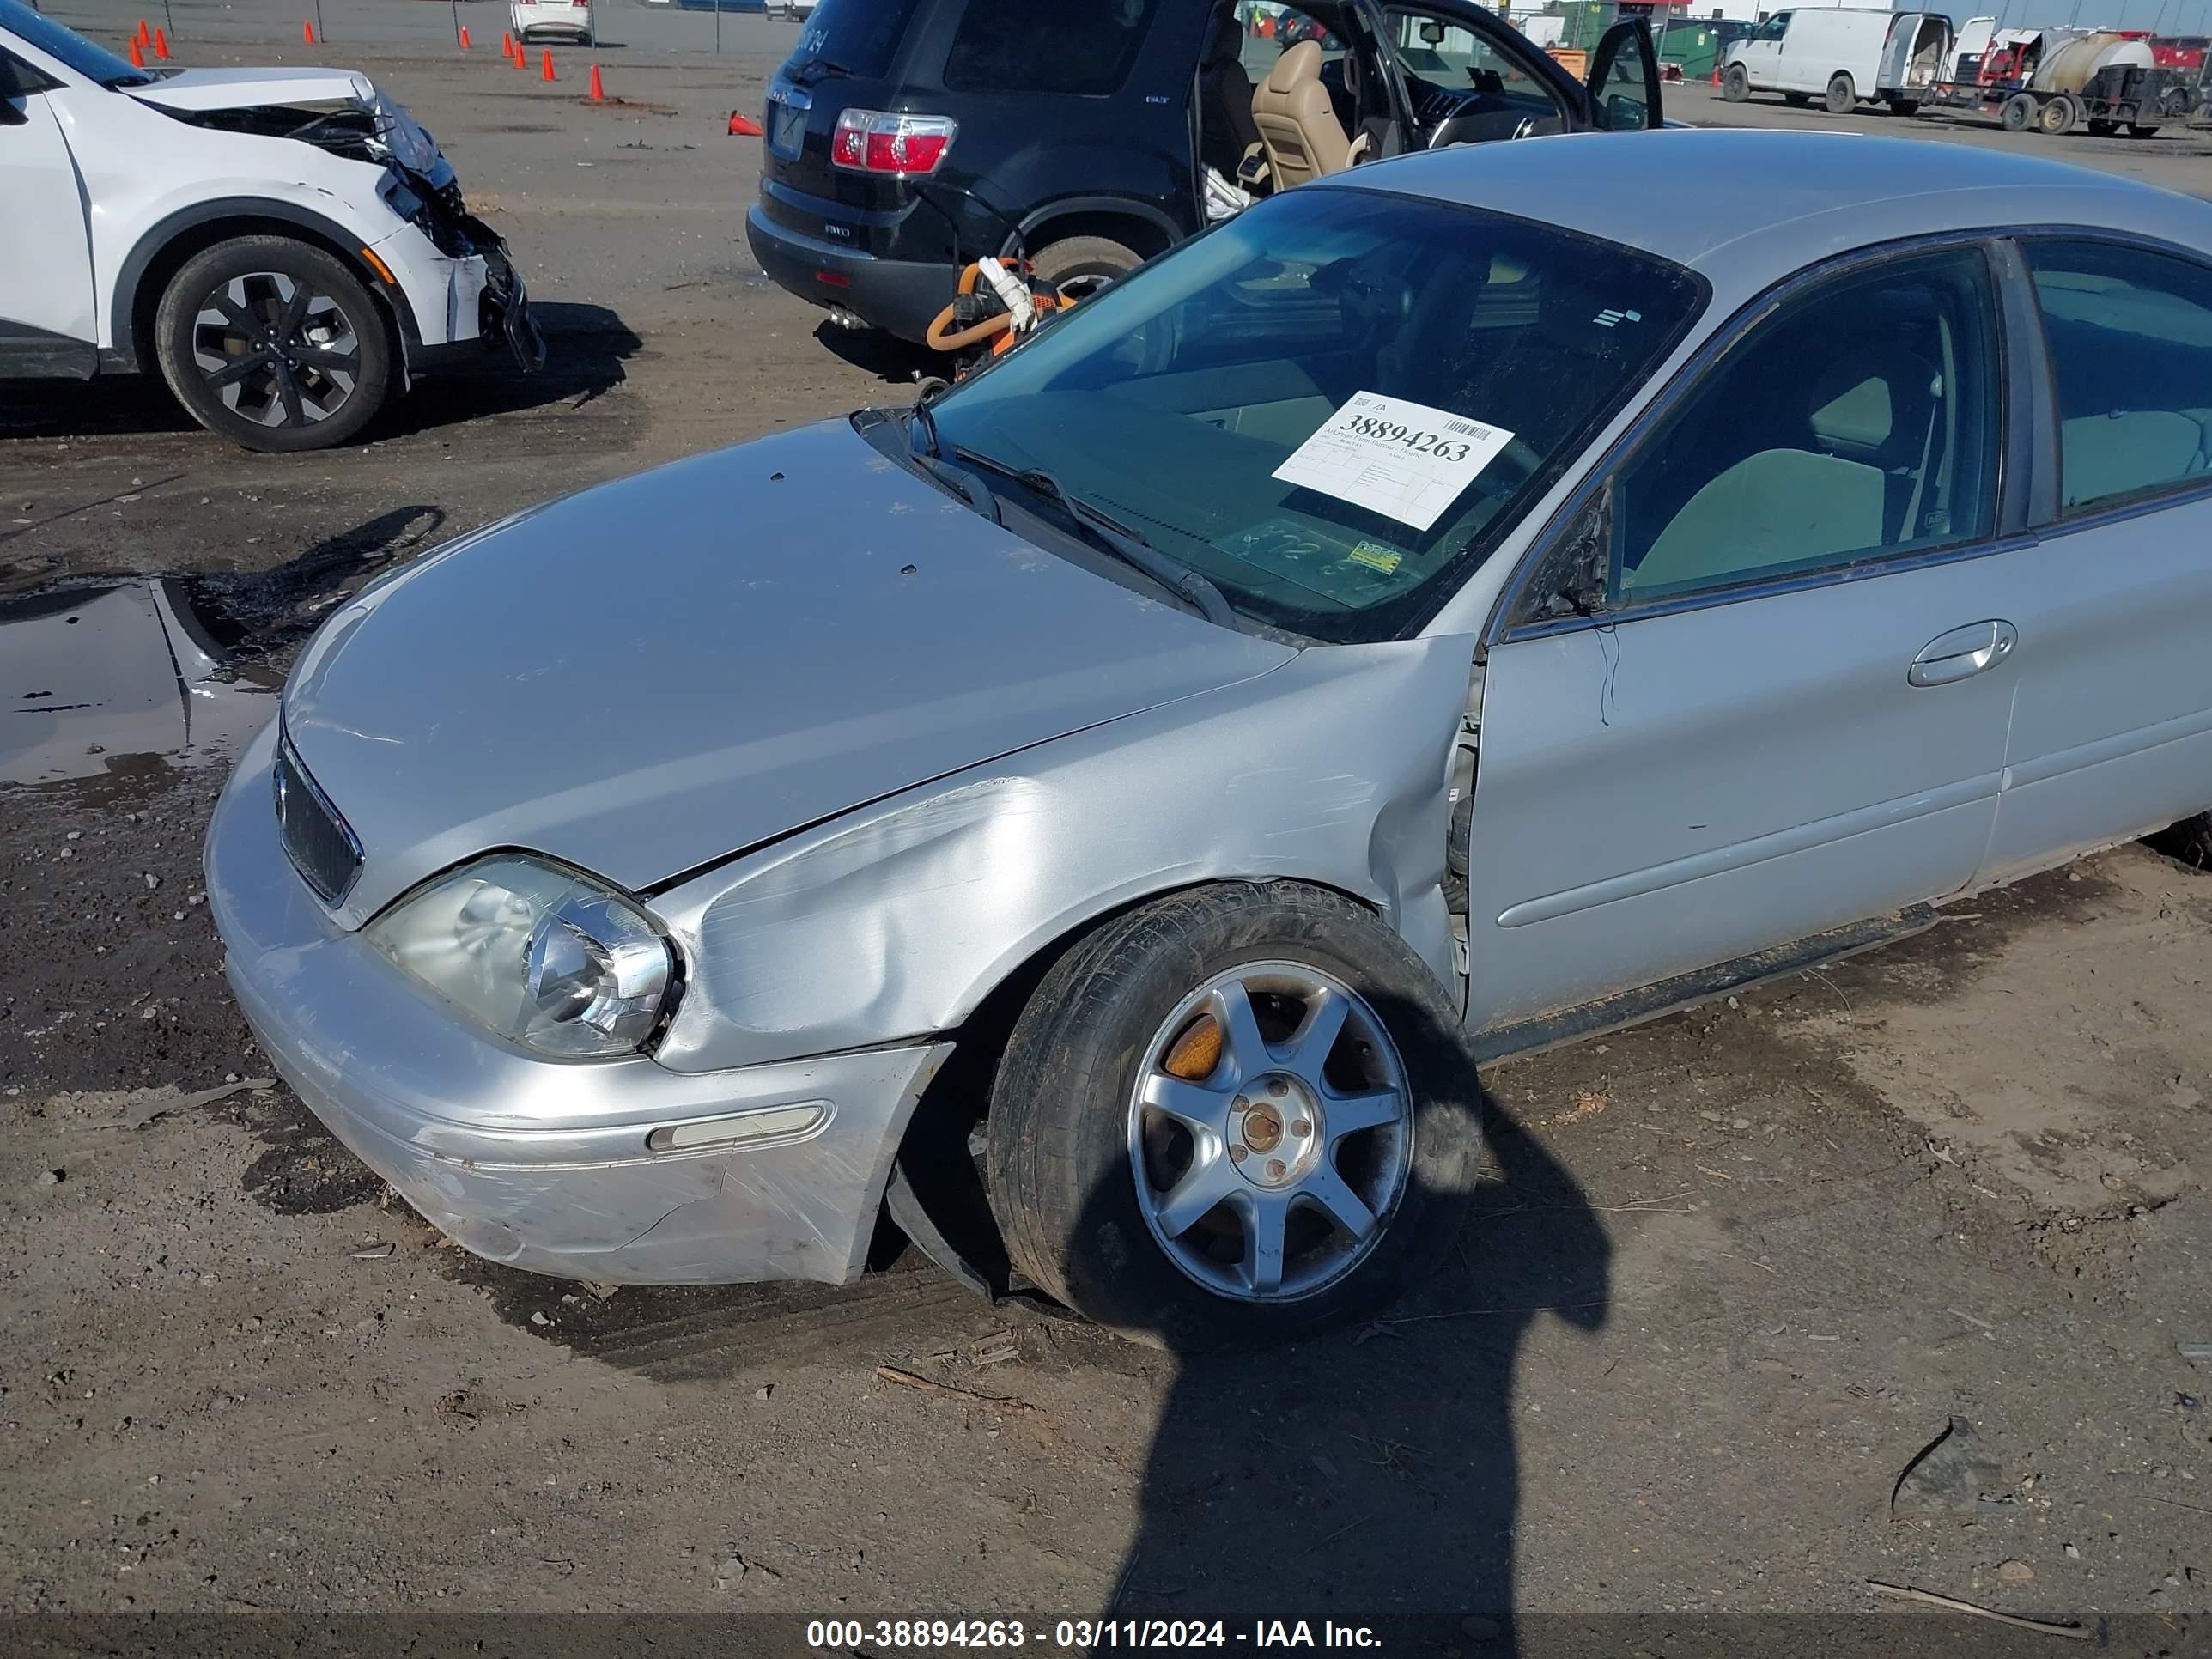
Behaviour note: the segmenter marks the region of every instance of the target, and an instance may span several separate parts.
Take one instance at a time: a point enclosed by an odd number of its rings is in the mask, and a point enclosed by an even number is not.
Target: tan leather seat
[[[1336,118],[1328,93],[1319,79],[1323,57],[1318,42],[1303,41],[1283,52],[1253,98],[1253,113],[1278,191],[1350,166],[1350,141]]]

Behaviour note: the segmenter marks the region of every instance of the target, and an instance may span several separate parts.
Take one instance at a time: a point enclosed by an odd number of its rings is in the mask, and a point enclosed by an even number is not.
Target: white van
[[[1862,100],[1885,102],[1896,113],[1909,113],[1932,96],[1947,65],[1952,28],[1948,18],[1940,14],[1853,8],[1805,8],[1776,13],[1762,21],[1752,34],[1729,48],[1721,76],[1723,96],[1741,102],[1754,90],[1779,92],[1793,106],[1820,95],[1831,113],[1847,113]]]

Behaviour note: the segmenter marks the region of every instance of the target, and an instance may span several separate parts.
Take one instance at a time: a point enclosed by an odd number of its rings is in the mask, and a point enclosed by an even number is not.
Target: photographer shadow
[[[1524,1496],[1516,1428],[1516,1386],[1523,1340],[1547,1317],[1594,1334],[1607,1316],[1612,1244],[1577,1181],[1476,1082],[1470,1085],[1485,1151],[1468,1222],[1449,1261],[1404,1303],[1328,1336],[1269,1352],[1182,1357],[1145,1464],[1139,1526],[1121,1567],[1111,1616],[1288,1620],[1352,1622],[1446,1615],[1485,1657],[1515,1650],[1516,1535]],[[1382,1012],[1395,1030],[1422,1012],[1403,1006]],[[1522,1393],[1523,1413],[1540,1404],[1540,1385]]]

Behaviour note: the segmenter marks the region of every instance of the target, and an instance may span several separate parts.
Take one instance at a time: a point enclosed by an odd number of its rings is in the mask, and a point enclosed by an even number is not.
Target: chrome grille
[[[343,820],[301,765],[287,738],[280,742],[273,769],[274,805],[285,850],[304,880],[329,904],[340,903],[357,878],[362,860],[360,846]]]

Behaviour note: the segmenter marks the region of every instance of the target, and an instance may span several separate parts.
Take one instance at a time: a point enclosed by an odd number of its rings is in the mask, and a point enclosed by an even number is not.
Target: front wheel
[[[1747,100],[1750,92],[1747,71],[1742,64],[1732,64],[1723,72],[1722,88],[1724,100],[1735,103],[1740,103]]]
[[[2039,115],[2037,101],[2031,94],[2022,92],[2012,94],[2002,106],[1999,113],[2000,124],[2005,131],[2015,132],[2025,131],[2037,121]]]
[[[1050,969],[1018,1020],[998,1072],[987,1130],[991,1197],[1012,1260],[1036,1284],[1092,1320],[1136,1340],[1180,1351],[1266,1346],[1372,1314],[1439,1260],[1462,1221],[1474,1178],[1481,1097],[1455,1011],[1423,963],[1376,917],[1340,895],[1289,883],[1207,887],[1164,898],[1107,923]]]
[[[1848,113],[1856,106],[1856,96],[1854,84],[1849,74],[1839,72],[1833,76],[1827,86],[1825,97],[1826,107],[1830,114],[1841,115]]]
[[[165,289],[155,315],[155,354],[172,392],[200,424],[252,450],[284,453],[318,449],[343,442],[360,431],[381,407],[392,384],[392,343],[376,302],[359,279],[330,252],[285,236],[235,237],[188,258]]]

